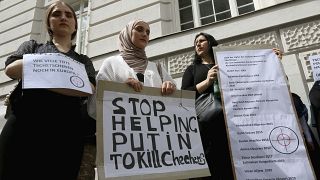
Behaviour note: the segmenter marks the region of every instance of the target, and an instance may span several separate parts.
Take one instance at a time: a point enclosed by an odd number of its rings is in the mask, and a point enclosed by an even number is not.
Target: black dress
[[[223,112],[221,114],[210,122],[202,123],[199,124],[201,138],[204,150],[206,155],[206,159],[211,173],[211,177],[207,177],[202,179],[225,180],[233,180],[233,174],[228,143],[226,128],[225,123]],[[196,90],[196,85],[206,79],[209,70],[214,64],[195,64],[189,66],[184,73],[182,80],[182,84],[181,89],[185,90],[189,90],[196,91],[196,98],[201,94]],[[208,93],[213,92],[213,87],[212,88],[208,88],[202,93]]]
[[[319,124],[320,118],[320,81],[316,81],[312,87],[309,93],[309,97],[311,104],[311,108],[314,116],[313,120],[315,121],[311,124],[316,127],[317,131],[317,132],[320,136],[320,122]]]
[[[304,138],[307,139],[304,131],[308,131],[310,134],[312,140],[313,146],[314,147],[310,147],[310,146],[307,142],[306,147],[306,148],[309,154],[310,160],[313,166],[314,171],[317,179],[320,179],[320,147],[309,125],[307,125],[307,129],[303,129],[302,127],[304,133],[302,134],[306,137]],[[295,93],[291,93],[295,109],[297,113],[300,123],[307,123],[308,119],[308,110],[306,106],[302,101],[300,97],[296,94]],[[301,121],[305,121],[306,122],[301,122]]]
[[[83,123],[81,120],[81,98],[62,95],[45,89],[20,89],[22,93],[19,94],[12,105],[12,113],[9,117],[0,136],[0,180],[31,179],[50,179],[69,180],[76,179],[80,165],[83,148]],[[60,53],[53,43],[39,44],[32,40],[22,44],[16,52],[7,59],[6,66],[18,59],[22,59],[23,54],[34,53]],[[73,49],[66,53],[62,53],[84,64],[91,83],[95,84],[95,71],[91,61],[87,56],[77,54]]]

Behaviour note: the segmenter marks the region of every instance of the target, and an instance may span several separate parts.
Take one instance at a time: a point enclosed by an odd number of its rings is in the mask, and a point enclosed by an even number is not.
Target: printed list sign
[[[141,93],[136,93],[130,87],[125,84],[106,81],[98,81],[97,104],[97,132],[98,140],[97,149],[98,159],[97,166],[99,179],[163,179],[167,178],[172,179],[179,179],[206,176],[210,175],[203,150],[194,105],[194,92],[190,91],[178,91],[174,94],[170,96],[160,96],[160,88],[155,88],[145,87]]]
[[[90,84],[85,68],[84,64],[74,60],[69,57],[59,53],[46,53],[42,54],[25,54],[23,57],[23,89],[38,88],[63,88],[72,89],[92,94],[92,90]]]
[[[228,48],[217,49],[215,53],[216,59],[219,66],[219,75],[228,130],[230,146],[231,147],[233,163],[237,179],[251,180],[256,179],[306,179],[310,180],[315,179],[312,167],[309,161],[308,157],[297,119],[281,64],[274,52],[270,49],[255,49],[248,47],[240,47],[236,49]]]
[[[320,79],[320,55],[312,55],[314,56],[309,56],[309,59],[310,63],[313,73],[313,77],[314,81],[319,81]]]

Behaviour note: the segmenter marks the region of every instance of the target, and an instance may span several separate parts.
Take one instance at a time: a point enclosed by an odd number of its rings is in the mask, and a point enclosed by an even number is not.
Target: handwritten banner
[[[314,56],[309,56],[309,59],[310,63],[313,73],[313,78],[315,81],[319,81],[320,79],[320,55],[312,55]]]
[[[69,57],[59,53],[46,53],[42,54],[27,54],[23,56],[23,89],[36,88],[63,88],[72,89],[92,94],[92,90],[90,84],[85,68],[84,64],[74,60]]]
[[[248,47],[239,47],[239,49],[226,48],[216,49],[215,55],[219,68],[220,73],[219,75],[223,98],[224,110],[227,122],[234,166],[237,179],[244,179],[248,180],[259,179],[315,179],[311,165],[308,158],[296,115],[281,64],[274,52],[270,49],[256,49]]]
[[[99,179],[141,179],[187,178],[194,177],[208,176],[209,172],[202,146],[197,120],[194,107],[194,92],[186,91],[177,91],[175,95],[169,96],[161,96],[159,88],[144,87],[143,93],[136,93],[131,88],[124,84],[103,81],[99,81],[98,86],[97,104],[98,110],[98,126],[103,128],[98,130],[98,169]]]

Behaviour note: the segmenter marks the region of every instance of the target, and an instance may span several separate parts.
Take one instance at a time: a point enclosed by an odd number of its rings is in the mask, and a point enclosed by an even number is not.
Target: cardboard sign
[[[232,153],[232,157],[235,174],[237,179],[307,179],[311,180],[315,178],[311,164],[309,161],[301,131],[288,88],[285,75],[280,62],[271,48],[235,47],[237,48],[219,48],[215,49],[215,58],[219,67],[219,78],[222,94],[224,106],[224,111],[227,123],[230,146]]]
[[[173,95],[167,96],[162,96],[159,88],[144,87],[142,92],[138,93],[125,84],[106,81],[99,81],[97,95],[97,136],[98,140],[97,149],[97,161],[98,175],[99,179],[179,179],[206,176],[210,175],[202,146],[195,110],[194,92],[190,91],[176,91]]]
[[[84,64],[74,60],[69,57],[59,53],[46,53],[42,54],[25,54],[23,57],[23,89],[38,88],[61,88],[72,89],[92,94],[92,90],[90,84],[85,68]]]

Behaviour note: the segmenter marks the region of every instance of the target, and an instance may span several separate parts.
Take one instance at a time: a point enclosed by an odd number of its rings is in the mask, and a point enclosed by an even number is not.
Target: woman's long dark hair
[[[195,36],[194,43],[194,50],[196,46],[195,42],[198,37],[202,35],[203,36],[205,37],[208,42],[208,46],[209,50],[208,51],[211,58],[214,59],[214,56],[212,47],[217,46],[218,44],[218,43],[212,35],[205,33],[201,32],[199,33]],[[202,60],[200,56],[197,53],[195,49],[194,61],[192,62],[195,64],[201,64]]]

